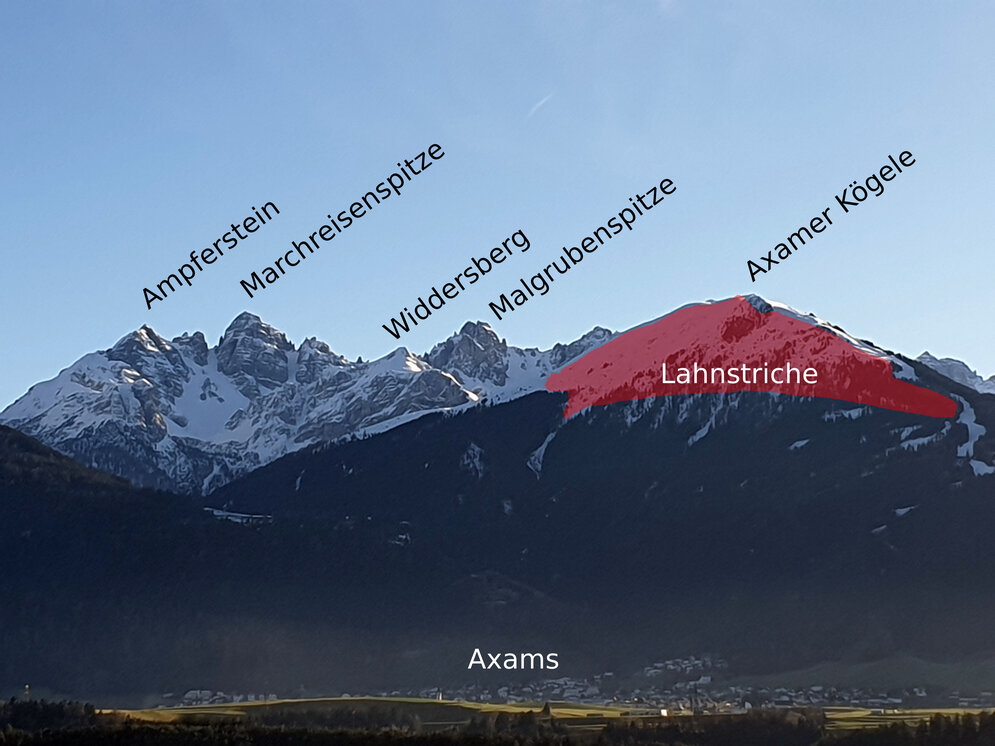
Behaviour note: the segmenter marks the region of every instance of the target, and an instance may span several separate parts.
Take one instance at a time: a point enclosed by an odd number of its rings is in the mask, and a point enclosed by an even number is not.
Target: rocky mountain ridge
[[[52,379],[38,384],[0,413],[1,421],[92,467],[125,477],[137,485],[191,494],[206,494],[249,471],[304,446],[382,431],[429,412],[452,411],[483,402],[503,401],[541,389],[546,377],[557,367],[612,336],[606,329],[595,329],[574,342],[543,351],[509,346],[487,324],[471,322],[421,357],[401,347],[377,361],[349,360],[312,336],[296,347],[284,334],[247,311],[233,321],[213,348],[200,331],[168,340],[146,325],[119,340],[113,347],[86,355]]]
[[[122,338],[111,348],[86,355],[51,379],[37,384],[0,414],[0,421],[87,465],[128,479],[136,485],[195,495],[206,495],[237,478],[288,453],[310,446],[383,432],[430,412],[456,412],[481,403],[500,404],[544,389],[546,378],[569,362],[617,336],[600,326],[570,343],[544,350],[511,346],[485,323],[471,322],[421,356],[401,347],[376,361],[349,360],[313,336],[296,345],[279,330],[246,311],[235,318],[213,348],[200,331],[168,340],[146,325]],[[899,378],[915,379],[910,360],[854,337],[819,317],[752,295],[746,299],[763,313],[783,313],[831,331],[856,347],[889,360]],[[934,358],[925,352],[917,361],[949,379],[983,394],[995,394],[995,380],[984,380],[958,360]]]

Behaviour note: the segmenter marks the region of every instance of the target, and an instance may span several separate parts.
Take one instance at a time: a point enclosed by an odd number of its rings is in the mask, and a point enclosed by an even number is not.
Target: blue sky
[[[754,292],[816,314],[897,352],[960,357],[987,376],[995,372],[991,300],[995,265],[988,228],[994,199],[992,3],[671,2],[649,3],[7,3],[0,43],[1,246],[4,254],[1,405],[88,352],[106,347],[145,322],[168,337],[201,329],[213,344],[233,317],[248,308],[298,341],[315,335],[346,356],[379,357],[401,344],[421,353],[471,319],[484,319],[513,344],[544,347],[574,338],[596,325],[626,329],[691,301]],[[249,300],[237,281],[267,264],[387,175],[397,162],[436,142],[446,157],[260,296]],[[628,197],[667,177],[679,187],[671,201],[559,280],[549,294],[497,322],[486,303],[539,269],[627,204]],[[745,260],[761,255],[901,150],[913,151],[917,164],[789,260],[751,285]],[[502,265],[398,342],[380,324],[519,228],[533,247]],[[147,310],[141,289],[173,272],[190,252],[211,245],[229,225],[265,201],[277,202],[281,216],[166,301]]]

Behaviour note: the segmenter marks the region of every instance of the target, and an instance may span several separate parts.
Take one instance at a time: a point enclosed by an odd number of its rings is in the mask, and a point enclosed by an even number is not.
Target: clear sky
[[[414,3],[90,2],[6,3],[0,30],[0,245],[3,253],[0,406],[92,350],[105,348],[145,322],[167,337],[202,329],[213,345],[234,316],[248,308],[298,341],[315,335],[349,358],[381,356],[401,344],[420,354],[471,319],[485,319],[512,344],[543,347],[573,339],[597,324],[623,330],[692,301],[754,292],[811,312],[897,352],[959,357],[986,376],[995,372],[992,301],[995,260],[989,229],[995,195],[993,102],[995,3],[909,3],[669,2]],[[434,143],[445,148],[444,159],[256,298],[250,300],[238,284],[396,169],[393,165]],[[667,203],[558,280],[551,291],[497,322],[486,303],[540,269],[663,177],[675,180],[677,191]],[[751,284],[746,265],[829,205],[850,182],[863,179],[906,149],[918,162],[794,256]],[[531,250],[506,262],[397,342],[380,325],[519,228],[531,239]],[[266,200],[278,204],[281,215],[165,301],[146,308],[141,288],[155,284]]]

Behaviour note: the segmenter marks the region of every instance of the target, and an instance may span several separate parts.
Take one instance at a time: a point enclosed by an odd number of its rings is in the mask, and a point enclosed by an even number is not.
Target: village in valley
[[[814,684],[805,687],[741,684],[731,675],[725,660],[709,655],[669,659],[654,663],[624,677],[608,671],[588,678],[559,677],[520,681],[479,681],[449,688],[436,686],[412,690],[392,690],[336,693],[341,697],[411,697],[452,701],[507,703],[567,702],[592,705],[630,706],[633,714],[663,714],[744,713],[756,708],[853,707],[887,710],[937,706],[967,708],[986,708],[995,706],[995,693],[988,691],[973,692],[929,690],[922,686],[887,690]],[[275,693],[230,693],[194,688],[181,695],[163,694],[162,706],[186,706],[263,701],[318,696],[313,692]]]

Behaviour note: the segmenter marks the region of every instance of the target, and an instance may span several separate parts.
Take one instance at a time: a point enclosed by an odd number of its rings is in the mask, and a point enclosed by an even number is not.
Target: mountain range
[[[483,402],[498,403],[541,389],[547,376],[555,369],[612,336],[598,327],[574,342],[543,351],[508,346],[487,324],[471,323],[421,357],[401,348],[376,361],[348,360],[317,339],[308,338],[297,347],[280,332],[246,311],[235,318],[213,348],[199,331],[167,340],[146,325],[124,337],[110,348],[85,355],[52,379],[38,384],[0,413],[0,423],[13,427],[94,468],[125,477],[137,485],[190,494],[207,494],[237,477],[301,447],[384,431],[428,412],[454,411]]]
[[[545,379],[568,363],[617,335],[599,326],[574,341],[545,350],[510,346],[485,323],[468,321],[461,330],[420,356],[402,347],[376,361],[348,360],[314,337],[306,339],[297,347],[283,333],[246,311],[235,318],[212,348],[201,331],[167,340],[146,325],[122,338],[112,347],[83,356],[52,379],[37,384],[0,413],[0,423],[18,429],[88,466],[126,478],[135,485],[204,496],[246,473],[301,448],[385,431],[430,412],[456,412],[475,405],[500,403],[544,389]],[[985,381],[960,361],[935,358],[926,352],[917,359],[948,378],[982,393],[995,393],[995,376]],[[754,303],[832,330],[859,348],[865,345],[822,319],[750,295]],[[909,366],[904,358],[869,346],[876,354],[888,357],[899,374]]]
[[[995,657],[988,620],[995,611],[995,582],[985,568],[995,562],[995,399],[988,384],[958,361],[901,356],[812,316],[753,296],[755,309],[803,318],[892,363],[895,375],[956,401],[954,417],[930,417],[827,399],[754,392],[668,396],[591,407],[565,420],[566,395],[544,390],[544,377],[616,335],[598,328],[574,343],[543,351],[512,348],[484,324],[471,324],[421,357],[400,351],[374,362],[347,362],[313,339],[296,346],[250,314],[238,317],[214,349],[192,334],[167,342],[146,327],[36,386],[4,412],[4,421],[33,436],[0,428],[0,564],[16,570],[1,576],[0,687],[42,686],[76,695],[153,693],[193,687],[288,693],[354,691],[460,681],[473,649],[557,651],[563,676],[636,669],[654,660],[712,651],[740,675],[909,655],[959,664]],[[173,492],[135,488],[132,482],[171,487]],[[927,684],[898,674],[895,686]],[[131,461],[151,458],[144,472]]]

